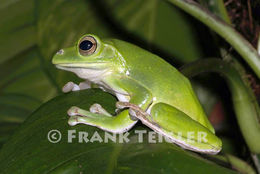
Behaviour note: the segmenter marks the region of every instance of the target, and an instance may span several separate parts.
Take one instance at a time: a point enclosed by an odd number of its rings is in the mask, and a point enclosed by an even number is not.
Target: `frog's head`
[[[90,34],[86,34],[80,38],[76,45],[72,47],[59,50],[54,56],[51,62],[56,65],[57,68],[73,72],[81,78],[91,80],[93,81],[101,79],[104,76],[115,70],[117,66],[114,65],[118,63],[117,56],[118,55],[116,50],[111,44],[106,42],[102,42],[97,36]]]

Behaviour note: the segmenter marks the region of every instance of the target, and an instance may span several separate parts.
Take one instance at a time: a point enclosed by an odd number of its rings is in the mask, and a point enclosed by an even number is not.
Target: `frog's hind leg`
[[[177,144],[186,149],[201,152],[201,153],[214,154],[218,153],[221,149],[221,140],[217,138],[214,134],[205,127],[178,109],[170,105],[162,103],[157,103],[152,107],[148,117],[146,117],[148,124],[153,124],[148,127],[152,127],[152,129],[168,138],[172,142]]]

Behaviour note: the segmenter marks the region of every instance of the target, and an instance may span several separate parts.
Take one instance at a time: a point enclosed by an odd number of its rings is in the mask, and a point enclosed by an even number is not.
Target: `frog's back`
[[[211,127],[211,126],[194,92],[188,79],[178,71],[178,70],[158,56],[132,44],[123,41],[117,40],[113,40],[114,45],[120,53],[125,59],[131,77],[139,82],[149,90],[153,94],[154,100],[153,105],[160,102],[165,103],[171,105],[187,114],[204,125]],[[131,52],[128,51],[131,50]]]

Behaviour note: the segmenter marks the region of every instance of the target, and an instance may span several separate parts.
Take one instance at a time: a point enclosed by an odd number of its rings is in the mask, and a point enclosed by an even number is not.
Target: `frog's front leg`
[[[136,124],[137,120],[133,120],[130,118],[129,111],[128,109],[123,111],[119,113],[115,116],[111,116],[105,113],[104,114],[104,110],[96,112],[93,108],[88,111],[79,108],[74,106],[70,110],[69,108],[68,114],[70,117],[68,123],[72,126],[76,125],[77,124],[84,124],[94,126],[110,132],[117,133],[121,133],[127,131],[131,128]],[[129,91],[127,91],[130,95],[130,100],[129,102],[134,104],[138,106],[144,110],[146,110],[149,105],[151,104],[152,100],[152,96],[150,92],[145,88],[138,84],[131,84],[132,82],[127,80],[122,84],[120,85]],[[125,80],[121,80],[122,82]]]
[[[69,109],[68,113],[70,117],[68,121],[69,125],[73,126],[79,124],[84,124],[94,126],[106,131],[115,133],[119,133],[124,132],[130,129],[137,121],[135,121],[131,120],[128,114],[128,110],[125,110],[118,114],[118,115],[110,117],[106,115],[102,114],[91,113],[91,112],[81,109],[77,107],[73,107]]]
[[[64,85],[62,89],[63,92],[66,93],[71,91],[75,91],[87,89],[91,88],[91,83],[87,81],[83,81],[85,82],[78,83],[80,84],[78,85],[73,82],[69,82]]]

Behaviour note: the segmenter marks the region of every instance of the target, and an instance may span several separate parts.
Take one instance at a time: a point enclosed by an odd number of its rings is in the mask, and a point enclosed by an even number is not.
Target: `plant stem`
[[[257,46],[257,50],[259,55],[260,55],[260,34],[259,34]]]
[[[231,24],[231,21],[228,14],[223,0],[199,0],[198,2],[203,6],[208,8],[212,13],[218,16],[223,19],[223,20],[229,24]]]
[[[257,154],[251,154],[251,156],[255,165],[258,172],[258,174],[260,173],[260,162],[258,157]]]
[[[232,168],[237,170],[239,173],[248,174],[256,174],[256,173],[252,167],[253,166],[251,166],[245,161],[237,157],[230,154],[224,153],[226,154],[221,155],[217,155],[213,156],[212,157],[228,163],[231,164]]]
[[[206,25],[221,36],[236,49],[237,52],[241,55],[254,71],[257,75],[259,79],[260,77],[260,58],[255,48],[240,34],[231,26],[226,23],[222,20],[197,3],[192,0],[167,0],[171,3],[175,5],[194,17]]]
[[[259,123],[260,110],[256,99],[251,89],[245,81],[245,79],[242,79],[241,76],[240,71],[243,71],[235,64],[218,59],[205,59],[200,61],[184,66],[181,71],[185,76],[191,77],[197,74],[205,72],[214,72],[218,73],[223,76],[226,80],[229,87],[232,95],[233,105],[236,115],[238,123],[244,138],[249,148],[252,153],[260,153],[260,121]]]

